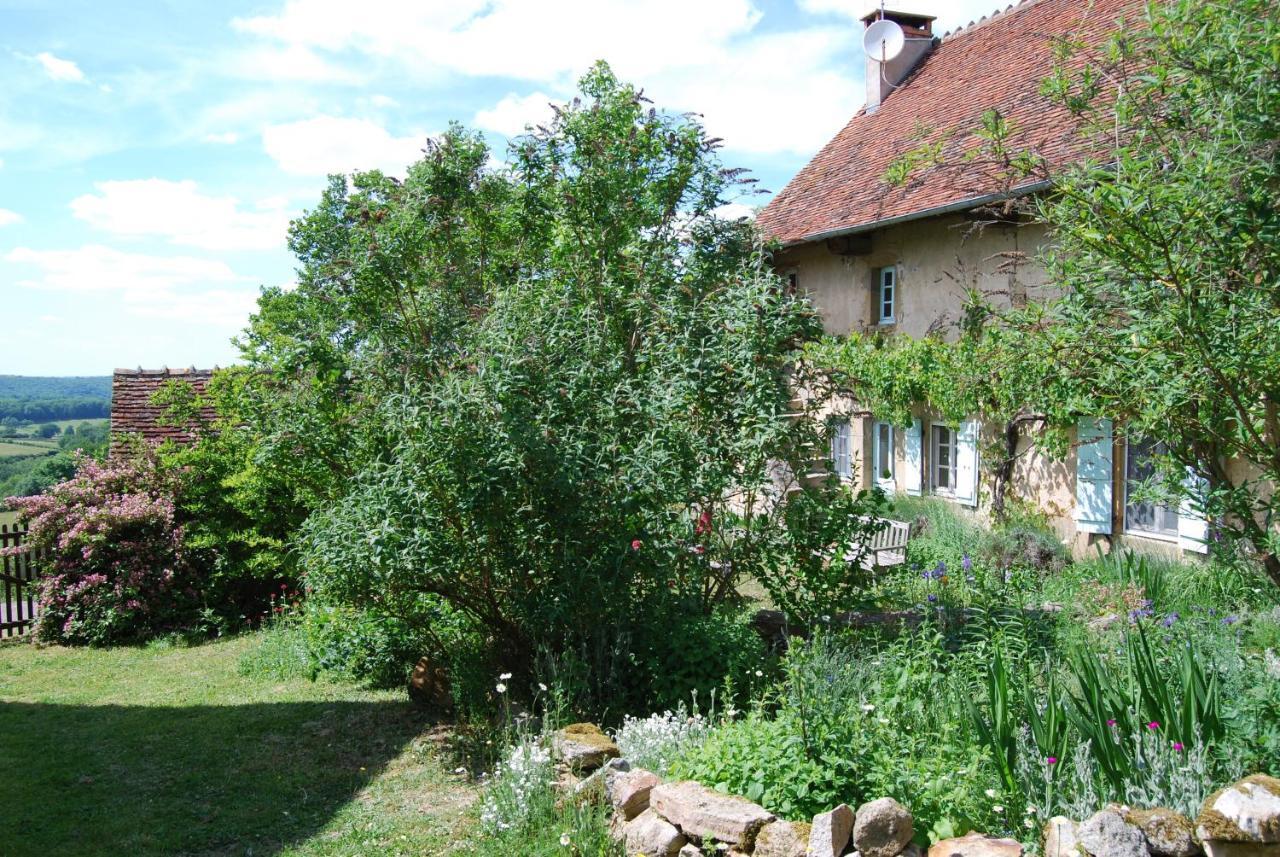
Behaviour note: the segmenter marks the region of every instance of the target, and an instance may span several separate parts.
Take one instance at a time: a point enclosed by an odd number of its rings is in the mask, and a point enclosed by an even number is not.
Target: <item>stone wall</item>
[[[864,857],[926,857],[924,850],[913,841],[916,831],[911,813],[891,797],[881,797],[854,809],[844,803],[807,821],[785,820],[745,798],[725,794],[693,781],[664,782],[656,774],[630,765],[603,732],[591,724],[577,724],[557,733],[552,743],[562,769],[560,781],[564,790],[580,795],[598,794],[612,806],[611,833],[623,843],[627,857]],[[1046,857],[1280,857],[1280,780],[1256,774],[1210,796],[1195,822],[1165,808],[1135,808],[1110,804],[1081,823],[1061,816],[1050,819],[1043,827],[1040,844]],[[929,846],[927,857],[1023,857],[1024,849],[1020,841],[975,832]]]

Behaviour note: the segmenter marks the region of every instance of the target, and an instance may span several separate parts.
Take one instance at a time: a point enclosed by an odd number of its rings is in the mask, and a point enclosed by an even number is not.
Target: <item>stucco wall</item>
[[[878,232],[870,238],[870,251],[860,255],[840,255],[831,251],[825,243],[807,244],[781,252],[775,260],[779,270],[796,272],[799,288],[808,294],[821,312],[827,333],[837,334],[878,329],[922,336],[938,326],[955,325],[968,291],[976,288],[995,302],[1006,303],[1012,295],[1044,296],[1047,275],[1032,257],[1045,234],[1040,226],[988,227],[976,232],[971,222],[959,215],[907,223]],[[882,326],[872,322],[876,268],[896,265],[898,294],[895,325]]]

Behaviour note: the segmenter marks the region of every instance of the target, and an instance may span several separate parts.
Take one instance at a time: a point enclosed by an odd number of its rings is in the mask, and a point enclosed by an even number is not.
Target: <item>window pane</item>
[[[1127,529],[1167,535],[1176,535],[1178,531],[1178,508],[1174,505],[1160,504],[1150,500],[1137,501],[1128,499],[1148,480],[1156,474],[1156,457],[1164,453],[1164,446],[1156,441],[1130,441],[1127,449],[1126,462],[1126,493],[1125,522]]]
[[[881,423],[878,427],[878,445],[877,478],[886,479],[892,478],[893,448],[892,428],[889,424]]]

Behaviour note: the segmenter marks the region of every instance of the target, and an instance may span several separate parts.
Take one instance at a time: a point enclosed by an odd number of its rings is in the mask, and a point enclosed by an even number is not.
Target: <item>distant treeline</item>
[[[95,419],[109,416],[111,395],[111,377],[36,377],[0,375],[0,421],[37,422],[72,419]]]
[[[80,425],[73,434],[64,434],[58,438],[58,451],[30,456],[0,458],[0,510],[5,508],[4,499],[11,496],[27,496],[41,493],[52,484],[69,478],[75,471],[75,455],[77,451],[99,457],[105,453],[109,438],[109,429],[106,423]]]

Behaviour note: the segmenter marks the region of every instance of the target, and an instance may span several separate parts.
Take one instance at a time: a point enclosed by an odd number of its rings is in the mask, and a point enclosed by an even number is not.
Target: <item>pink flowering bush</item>
[[[191,624],[198,607],[193,568],[184,545],[184,530],[175,519],[176,509],[174,477],[163,469],[151,451],[141,451],[129,460],[104,463],[88,458],[79,458],[75,475],[38,496],[7,500],[30,526],[30,545],[48,552],[37,589],[40,609],[35,628],[36,639],[49,643],[103,645],[134,641]]]

